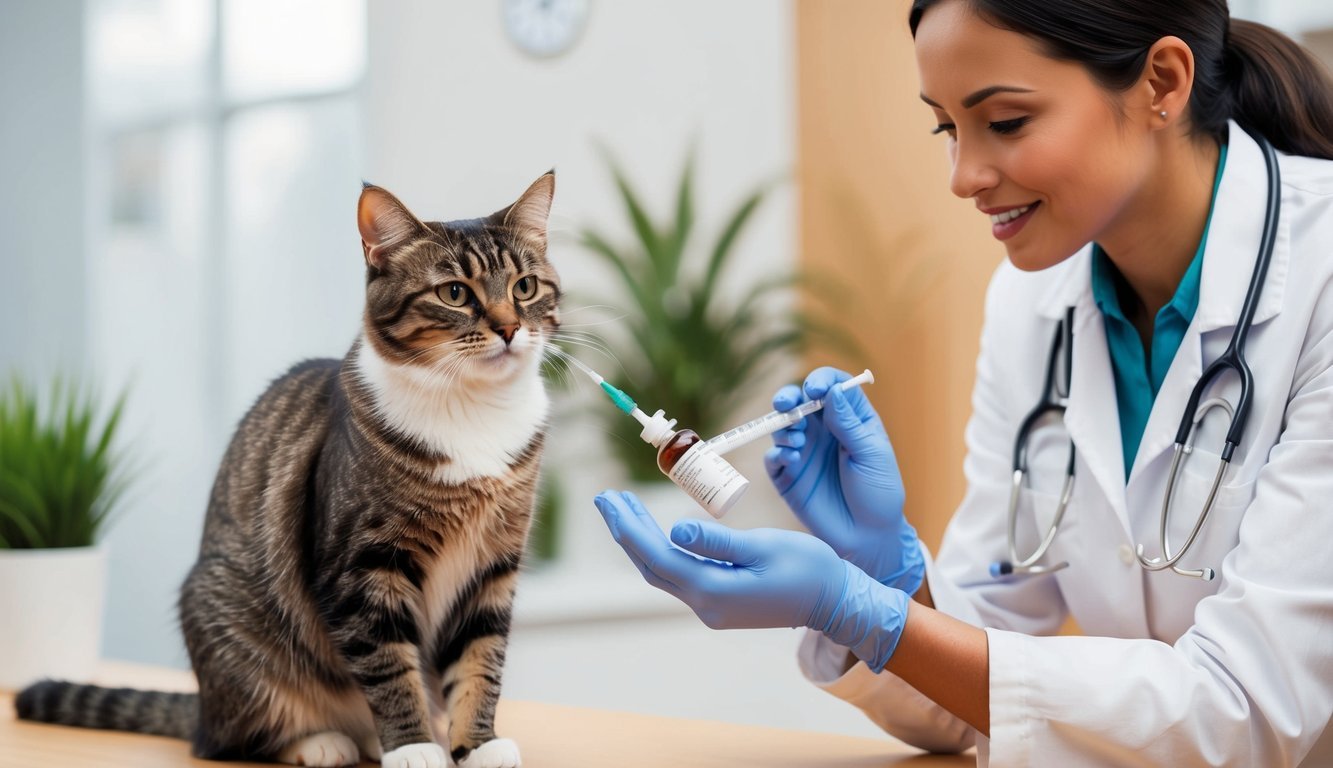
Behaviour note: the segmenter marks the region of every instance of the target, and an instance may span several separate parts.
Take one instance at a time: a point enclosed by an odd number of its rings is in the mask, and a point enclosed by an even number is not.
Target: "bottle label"
[[[731,465],[704,442],[699,442],[689,448],[667,476],[715,518],[721,518],[739,498],[748,487],[749,481]]]

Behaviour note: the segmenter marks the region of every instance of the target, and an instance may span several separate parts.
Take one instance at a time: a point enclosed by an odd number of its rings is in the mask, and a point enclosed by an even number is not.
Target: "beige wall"
[[[797,0],[797,142],[801,257],[804,268],[835,276],[850,286],[843,321],[854,328],[867,356],[852,361],[826,353],[812,355],[809,364],[839,363],[845,367],[871,367],[878,379],[869,392],[889,431],[903,471],[908,494],[907,513],[933,551],[963,492],[963,430],[968,417],[985,285],[1005,252],[989,234],[989,224],[970,202],[954,198],[948,191],[949,166],[943,137],[929,135],[935,120],[921,100],[907,20],[908,0]]]

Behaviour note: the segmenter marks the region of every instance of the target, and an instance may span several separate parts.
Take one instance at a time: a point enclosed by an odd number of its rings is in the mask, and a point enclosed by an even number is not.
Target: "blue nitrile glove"
[[[907,618],[909,598],[904,592],[882,585],[842,558],[821,540],[802,533],[777,529],[733,530],[711,521],[685,519],[673,524],[670,542],[638,499],[630,492],[605,491],[594,500],[613,536],[650,584],[671,594],[691,608],[707,626],[716,629],[802,627],[814,628],[848,649],[879,673],[895,651]]]
[[[791,384],[779,390],[772,401],[776,410],[787,411],[804,401],[827,397],[823,410],[773,434],[774,445],[765,456],[765,467],[773,484],[799,520],[840,555],[883,584],[914,595],[925,578],[925,568],[916,531],[903,517],[904,491],[894,452],[878,414],[859,387],[843,393],[833,385],[851,377],[841,370],[825,367],[814,370],[805,380],[804,391]]]

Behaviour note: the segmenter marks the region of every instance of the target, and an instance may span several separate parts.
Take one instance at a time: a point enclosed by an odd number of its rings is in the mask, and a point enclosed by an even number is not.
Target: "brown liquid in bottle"
[[[689,429],[685,429],[677,432],[667,439],[659,450],[657,461],[660,470],[665,474],[669,475],[679,461],[688,450],[697,443],[702,442],[702,438],[695,432]]]

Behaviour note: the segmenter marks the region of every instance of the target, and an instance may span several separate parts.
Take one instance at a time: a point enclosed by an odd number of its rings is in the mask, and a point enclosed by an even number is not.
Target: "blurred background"
[[[135,469],[130,493],[103,538],[110,551],[103,654],[108,658],[186,667],[173,601],[195,556],[211,481],[235,424],[268,382],[301,358],[343,356],[358,331],[365,271],[353,214],[362,179],[389,188],[424,220],[471,218],[503,208],[549,167],[558,169],[550,254],[566,288],[565,327],[596,335],[579,355],[636,394],[692,388],[696,401],[639,399],[646,408],[714,408],[723,427],[762,414],[775,387],[824,362],[876,371],[870,394],[888,424],[907,480],[908,513],[933,548],[962,492],[962,446],[985,283],[1004,254],[970,204],[948,196],[945,148],[919,99],[904,0],[382,0],[0,0],[0,371],[39,384],[64,374],[95,381],[105,399],[128,393],[119,447]],[[504,693],[513,698],[862,735],[876,733],[852,708],[803,682],[795,662],[796,631],[711,632],[678,604],[644,584],[603,528],[590,499],[604,487],[635,487],[663,522],[699,513],[682,493],[645,478],[632,457],[651,451],[617,433],[610,407],[576,380],[558,383],[544,470],[548,483],[535,546],[520,587]],[[1232,12],[1278,26],[1327,56],[1333,52],[1333,6],[1323,0],[1235,0]],[[612,262],[643,263],[688,221],[680,283],[637,302]],[[757,444],[732,457],[753,486],[727,521],[737,527],[797,525],[766,483]],[[714,326],[680,329],[680,349],[642,361],[625,328],[677,316],[672,306],[707,300]],[[692,344],[721,343],[737,356],[772,348],[749,374],[686,375]],[[617,167],[658,229],[638,227],[612,170]],[[727,256],[718,281],[699,294],[704,263],[718,249]],[[758,314],[748,331],[728,333],[726,319],[745,305]],[[793,275],[792,290],[763,288]],[[680,183],[693,168],[684,207]]]

